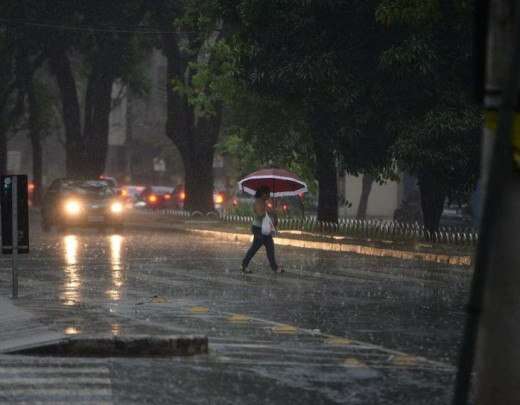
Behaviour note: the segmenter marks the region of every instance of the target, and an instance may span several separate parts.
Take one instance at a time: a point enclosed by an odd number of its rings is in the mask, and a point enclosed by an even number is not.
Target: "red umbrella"
[[[252,195],[262,186],[267,186],[271,191],[271,197],[275,197],[296,196],[308,191],[307,185],[295,174],[283,169],[263,169],[250,174],[238,182],[239,188],[242,191]]]

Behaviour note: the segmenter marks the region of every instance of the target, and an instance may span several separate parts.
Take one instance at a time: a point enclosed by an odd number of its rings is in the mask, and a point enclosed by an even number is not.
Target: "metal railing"
[[[467,246],[475,246],[479,237],[477,231],[471,227],[459,226],[441,226],[437,232],[429,232],[422,224],[380,219],[367,219],[363,220],[351,218],[341,218],[336,222],[327,222],[319,221],[314,217],[280,217],[276,228],[280,231],[298,231],[321,237],[330,237],[339,236],[375,240],[384,240],[402,242],[411,241],[429,243],[436,243]],[[199,212],[192,213],[182,210],[156,210],[147,212],[151,214],[168,215],[184,218],[205,217],[212,217],[226,223],[250,225],[253,220],[253,216],[239,215],[222,212],[218,213],[213,212],[205,215]]]

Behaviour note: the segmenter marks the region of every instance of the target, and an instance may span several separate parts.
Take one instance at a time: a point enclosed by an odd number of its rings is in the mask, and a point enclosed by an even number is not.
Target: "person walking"
[[[267,205],[267,201],[270,196],[270,189],[266,186],[262,186],[255,192],[255,200],[253,208],[254,214],[254,220],[251,228],[254,238],[251,246],[247,252],[242,262],[241,271],[244,273],[249,273],[253,272],[248,267],[251,260],[262,245],[265,246],[267,255],[271,268],[275,273],[279,273],[283,272],[283,268],[276,263],[274,243],[272,232],[266,233],[263,229],[263,223],[266,219],[272,221],[268,216],[271,211]]]

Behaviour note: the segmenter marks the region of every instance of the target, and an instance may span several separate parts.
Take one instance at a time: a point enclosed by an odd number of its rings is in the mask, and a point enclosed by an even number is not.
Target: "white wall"
[[[374,182],[369,197],[367,211],[367,217],[379,217],[392,218],[395,209],[400,205],[401,185],[399,182],[389,181],[382,185]],[[349,216],[356,216],[362,189],[362,176],[345,176],[345,198],[353,205],[343,210],[343,214]]]

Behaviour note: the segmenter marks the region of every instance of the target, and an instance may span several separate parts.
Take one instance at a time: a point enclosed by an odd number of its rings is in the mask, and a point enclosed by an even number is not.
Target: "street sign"
[[[1,176],[0,180],[2,187],[0,193],[2,236],[2,254],[12,254],[13,250],[13,235],[17,235],[15,246],[17,249],[16,253],[24,254],[29,252],[29,229],[28,206],[28,184],[26,175],[12,175],[8,176]],[[17,195],[12,195],[14,190]]]
[[[28,184],[26,175],[10,175],[0,177],[0,191],[1,219],[2,253],[12,255],[12,297],[17,299],[18,293],[17,258],[19,253],[29,253],[29,229],[28,206]]]
[[[15,173],[20,171],[21,165],[22,155],[20,151],[8,151],[7,156],[7,172],[10,173]]]
[[[164,160],[164,159],[157,157],[153,159],[153,163],[154,171],[159,172],[165,172],[166,170],[166,164]]]

